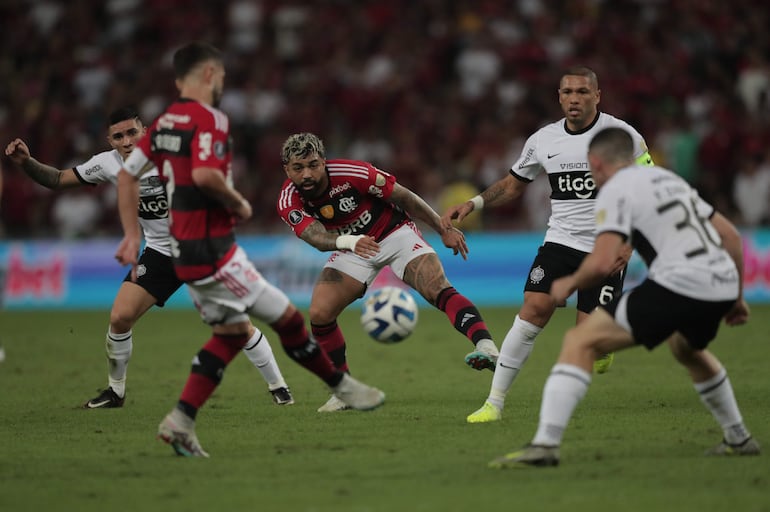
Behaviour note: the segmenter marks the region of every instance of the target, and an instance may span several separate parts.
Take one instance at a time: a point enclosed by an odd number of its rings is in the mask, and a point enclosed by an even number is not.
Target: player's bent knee
[[[311,324],[318,325],[325,325],[334,322],[337,318],[326,308],[315,308],[311,306],[308,311],[309,321],[310,319]]]
[[[699,366],[702,362],[702,351],[699,351],[691,347],[687,341],[680,333],[676,332],[669,337],[667,341],[672,354],[679,363],[685,366]]]
[[[110,329],[115,333],[122,333],[127,332],[132,329],[133,326],[136,322],[138,315],[131,311],[117,309],[113,309],[110,314]]]
[[[544,293],[526,292],[523,305],[518,314],[521,319],[538,326],[545,326],[556,309],[556,305],[550,295]]]
[[[564,358],[570,361],[582,360],[590,357],[594,359],[603,354],[600,348],[600,340],[585,330],[577,326],[567,330],[564,336],[562,348],[562,355],[560,359]]]

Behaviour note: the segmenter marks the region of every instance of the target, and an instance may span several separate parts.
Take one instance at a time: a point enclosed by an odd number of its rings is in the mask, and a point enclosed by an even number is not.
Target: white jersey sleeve
[[[528,138],[517,161],[511,166],[510,173],[523,181],[532,182],[543,169],[538,159],[537,152],[537,144],[541,131],[537,131]]]
[[[78,178],[84,183],[95,184],[105,183],[109,182],[115,184],[117,183],[117,174],[124,163],[117,150],[112,150],[96,154],[84,163],[76,165],[73,169]]]
[[[735,300],[739,292],[739,274],[732,259],[722,246],[721,239],[709,219],[714,213],[713,207],[701,199],[688,183],[672,172],[662,168],[635,165],[617,172],[599,191],[596,201],[596,216],[597,233],[616,232],[628,238],[649,268],[648,278],[676,293],[692,298],[709,301]]]
[[[138,147],[134,148],[134,149],[126,160],[123,166],[128,173],[134,176],[139,176],[149,161],[149,157],[143,153],[143,151]]]

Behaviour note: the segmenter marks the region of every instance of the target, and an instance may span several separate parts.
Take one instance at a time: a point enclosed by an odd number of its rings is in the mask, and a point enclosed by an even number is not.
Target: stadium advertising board
[[[11,309],[108,309],[127,270],[116,263],[113,256],[119,242],[113,239],[75,241],[0,241],[0,299],[4,308]],[[521,302],[523,285],[532,259],[542,239],[542,233],[530,234],[468,234],[470,253],[467,262],[451,254],[436,236],[425,237],[437,250],[452,284],[480,306],[518,306]],[[239,242],[266,278],[283,289],[297,305],[308,306],[313,284],[329,253],[321,253],[294,237],[273,235],[261,237],[240,237]],[[744,232],[745,294],[750,303],[770,303],[770,230]],[[644,278],[645,268],[635,254],[630,264],[626,286],[632,286]],[[183,288],[171,298],[166,307],[192,307],[191,299]],[[372,288],[399,282],[390,272],[382,272]],[[421,307],[427,303],[415,294]]]

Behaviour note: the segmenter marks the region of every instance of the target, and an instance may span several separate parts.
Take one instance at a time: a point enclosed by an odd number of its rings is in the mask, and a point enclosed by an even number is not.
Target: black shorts
[[[530,271],[523,291],[550,293],[551,285],[554,280],[569,275],[576,271],[588,253],[555,243],[547,242],[539,249]],[[609,277],[595,288],[577,291],[577,310],[589,313],[598,306],[608,304],[621,294],[626,270]]]
[[[175,273],[171,257],[165,255],[151,248],[145,248],[139,259],[137,269],[137,279],[136,283],[143,288],[155,298],[157,307],[162,307],[171,295],[177,291],[184,283],[178,279]],[[131,281],[131,274],[130,270],[123,281]]]
[[[724,315],[735,305],[735,300],[721,301],[705,301],[682,296],[650,280],[645,280],[641,284],[608,305],[603,307],[615,318],[618,324],[630,330],[636,343],[644,346],[651,350],[677,331],[683,335],[692,348],[700,350],[706,348],[715,337]]]

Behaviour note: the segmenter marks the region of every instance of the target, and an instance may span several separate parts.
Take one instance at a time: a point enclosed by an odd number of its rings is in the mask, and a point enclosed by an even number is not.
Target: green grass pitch
[[[387,402],[380,410],[322,415],[315,411],[329,396],[323,384],[285,356],[275,335],[266,330],[297,403],[287,407],[274,406],[260,376],[244,357],[237,358],[227,371],[223,383],[199,415],[198,435],[211,460],[186,459],[174,456],[172,449],[154,438],[157,424],[179,397],[192,358],[209,334],[194,311],[152,311],[134,328],[134,353],[128,373],[128,394],[124,409],[87,411],[78,407],[107,382],[103,342],[108,312],[0,312],[0,337],[8,358],[0,366],[0,511],[180,511],[184,510],[277,511],[605,511],[770,511],[770,379],[768,371],[770,306],[755,306],[750,324],[737,328],[723,327],[712,349],[726,365],[748,426],[767,451],[759,457],[736,459],[706,458],[701,453],[721,439],[721,432],[694,392],[685,371],[676,364],[665,346],[651,353],[639,348],[619,353],[609,373],[596,377],[567,430],[559,468],[499,471],[486,468],[487,461],[528,441],[535,431],[543,383],[558,353],[562,334],[574,322],[574,309],[560,310],[539,338],[530,360],[510,391],[502,422],[484,425],[467,425],[464,417],[484,403],[492,373],[471,371],[462,361],[471,346],[438,311],[423,309],[416,333],[398,345],[380,345],[363,335],[355,308],[341,317],[353,374],[387,392]],[[517,309],[482,309],[499,345]]]

